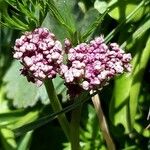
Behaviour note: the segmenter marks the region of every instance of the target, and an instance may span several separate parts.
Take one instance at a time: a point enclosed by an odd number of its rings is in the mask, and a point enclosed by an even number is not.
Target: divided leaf
[[[38,102],[36,101],[41,100],[43,104],[45,104],[49,103],[47,94],[44,86],[38,87],[32,83],[27,81],[27,80],[24,76],[20,75],[20,71],[18,70],[22,67],[21,66],[18,61],[14,61],[12,64],[12,65],[8,71],[7,72],[3,80],[6,84],[6,89],[7,97],[12,100],[13,100],[13,105],[18,108],[25,108],[29,106],[33,106]],[[64,101],[67,99],[66,94],[66,88],[64,85],[63,80],[59,77],[58,77],[54,79],[54,85],[56,89],[57,94],[63,95],[62,96],[62,100]]]
[[[21,76],[19,70],[21,67],[21,65],[17,62],[15,61],[7,72],[4,78],[4,82],[6,83],[6,90],[7,96],[8,98],[13,100],[13,104],[14,106],[19,108],[21,107],[34,106],[36,103],[38,99],[37,98],[37,87],[31,83],[28,83],[28,82],[25,77]]]

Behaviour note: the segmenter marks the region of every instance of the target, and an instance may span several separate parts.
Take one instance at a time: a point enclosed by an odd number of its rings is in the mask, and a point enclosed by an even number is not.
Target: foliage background
[[[49,149],[56,150],[64,149],[65,150],[70,149],[70,145],[64,135],[56,119],[56,114],[53,114],[44,86],[38,88],[31,83],[28,83],[24,77],[20,76],[19,70],[20,66],[12,57],[13,47],[15,39],[20,36],[22,32],[33,29],[39,26],[47,27],[56,34],[57,38],[62,41],[67,37],[71,39],[74,45],[80,42],[87,41],[93,37],[103,34],[107,43],[112,42],[118,42],[124,49],[132,54],[133,58],[132,64],[133,68],[132,72],[115,78],[99,93],[101,99],[103,110],[107,119],[110,132],[116,145],[117,150],[150,150],[150,130],[145,128],[150,124],[147,118],[150,106],[150,63],[149,59],[150,53],[150,0],[72,0],[55,0],[53,6],[53,1],[29,0],[0,0],[1,19],[0,40],[0,150],[29,150],[27,149],[45,150]],[[83,105],[80,132],[80,143],[83,150],[107,150],[105,142],[100,131],[95,111],[90,100],[86,100]],[[67,90],[63,83],[63,80],[58,77],[54,80],[55,87],[64,108],[64,112],[67,112],[68,119],[70,117],[70,110],[76,107],[68,98],[66,92]]]

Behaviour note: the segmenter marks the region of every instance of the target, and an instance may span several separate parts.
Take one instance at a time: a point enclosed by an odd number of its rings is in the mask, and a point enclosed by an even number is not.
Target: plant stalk
[[[106,142],[108,149],[109,150],[116,150],[115,145],[116,144],[114,144],[109,132],[107,124],[104,113],[103,112],[101,105],[100,99],[97,93],[96,95],[92,97],[92,101],[94,105],[99,121],[100,128],[102,132],[104,138]]]
[[[46,79],[48,80],[44,80],[46,81],[44,82],[48,96],[50,100],[51,105],[54,112],[58,112],[62,110],[62,107],[56,93],[53,83],[51,79]],[[69,128],[70,130],[69,125],[69,123],[65,115],[66,114],[60,114],[62,115],[58,115],[58,120],[65,134],[68,139],[69,141],[70,139],[70,133]]]
[[[72,111],[71,121],[70,126],[70,131],[71,145],[71,150],[80,150],[80,146],[79,142],[80,142],[79,138],[79,134],[80,124],[81,110],[82,106],[79,106],[79,107],[73,110]]]

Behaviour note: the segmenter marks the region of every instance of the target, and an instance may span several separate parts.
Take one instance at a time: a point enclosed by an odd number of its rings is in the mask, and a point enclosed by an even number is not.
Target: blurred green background
[[[0,31],[0,150],[70,150],[70,146],[56,118],[56,114],[53,114],[44,85],[39,87],[27,82],[26,78],[20,75],[20,71],[21,65],[17,61],[13,59],[13,46],[15,41],[24,31],[31,30],[40,26],[46,27],[56,34],[56,37],[63,42],[66,37],[72,40],[73,44],[86,41],[98,35],[103,34],[107,43],[112,42],[118,42],[124,50],[131,53],[133,58],[132,63],[133,68],[131,72],[117,77],[113,80],[99,93],[101,100],[103,110],[107,120],[108,126],[117,150],[150,150],[150,128],[147,128],[150,123],[150,118],[147,118],[150,106],[150,29],[150,0],[54,0],[56,1],[48,0],[43,1],[39,0],[0,0],[0,14],[1,18]],[[83,150],[107,150],[105,141],[99,128],[97,116],[90,100],[87,100],[83,105],[80,125],[80,144]],[[63,107],[69,120],[70,118],[70,111],[68,106],[71,106],[71,110],[77,106],[68,99],[67,89],[60,77],[57,77],[54,81],[54,85]]]

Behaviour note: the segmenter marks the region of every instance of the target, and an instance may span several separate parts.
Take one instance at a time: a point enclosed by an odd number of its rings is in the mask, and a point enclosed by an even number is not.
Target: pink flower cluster
[[[13,57],[19,60],[23,65],[22,74],[26,76],[28,80],[38,84],[39,85],[41,85],[44,79],[49,78],[51,79],[55,77],[58,71],[63,60],[62,51],[62,45],[60,41],[56,40],[55,35],[52,33],[46,28],[38,28],[31,32],[27,32],[18,39],[16,40],[14,48],[14,53]]]
[[[129,72],[130,70],[131,72],[131,66],[129,63],[131,59],[131,54],[126,54],[116,43],[112,43],[109,45],[104,44],[104,40],[103,36],[99,36],[101,37],[97,37],[88,44],[86,43],[82,43],[73,48],[68,49],[67,54],[68,58],[68,62],[67,65],[61,65],[61,69],[60,73],[63,77],[64,78],[66,83],[69,84],[77,84],[81,86],[84,90],[89,90],[99,88],[106,84],[108,80],[109,80],[118,74],[122,74],[125,71]],[[66,43],[69,45],[68,40]]]
[[[67,86],[70,87],[76,85],[80,87],[85,90],[90,90],[100,88],[108,82],[112,78],[118,74],[122,74],[124,71],[129,72],[131,71],[131,67],[130,63],[131,59],[131,55],[129,53],[127,54],[120,48],[118,44],[114,43],[107,45],[105,44],[103,36],[97,37],[93,40],[88,43],[82,43],[73,48],[71,43],[67,38],[65,41],[65,45],[64,50],[67,55],[67,64],[63,64],[63,60],[62,45],[60,41],[56,40],[55,35],[46,28],[38,28],[31,32],[27,32],[18,39],[16,40],[14,48],[14,58],[18,59],[23,65],[22,72],[21,73],[26,76],[28,80],[38,84],[41,85],[43,81],[47,78],[51,79],[55,77],[58,72],[65,80]]]

